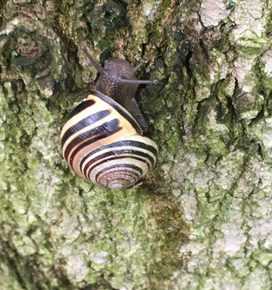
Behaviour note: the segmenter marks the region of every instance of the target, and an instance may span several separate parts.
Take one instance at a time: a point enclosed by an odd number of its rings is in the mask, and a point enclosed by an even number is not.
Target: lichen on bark
[[[9,0],[1,2],[0,57],[0,124],[0,193],[1,251],[0,260],[1,282],[3,289],[187,289],[271,289],[271,190],[272,186],[271,163],[271,58],[271,5],[269,1],[225,1],[219,0],[188,1],[88,1],[84,0],[42,1]],[[95,83],[96,72],[80,48],[82,44],[87,45],[94,58],[101,62],[111,57],[123,57],[133,64],[144,63],[138,77],[159,79],[159,85],[139,88],[138,99],[151,128],[151,135],[160,147],[157,166],[138,187],[124,191],[111,191],[97,187],[73,175],[61,157],[59,138],[60,129],[73,107],[80,102]]]

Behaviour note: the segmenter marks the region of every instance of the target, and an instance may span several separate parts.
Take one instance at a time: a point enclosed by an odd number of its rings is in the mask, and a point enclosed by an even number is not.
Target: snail
[[[142,135],[147,132],[148,127],[135,99],[135,94],[137,89],[140,84],[146,84],[155,83],[155,81],[147,80],[137,80],[134,73],[139,69],[140,65],[134,67],[125,60],[119,58],[106,61],[104,67],[100,66],[91,56],[85,48],[81,48],[92,64],[100,74],[95,88],[72,112],[69,119],[64,125],[61,132],[61,141],[62,153],[70,168],[78,175],[95,184],[114,189],[128,188],[136,184],[148,171],[154,167],[158,150],[156,143],[149,138]]]

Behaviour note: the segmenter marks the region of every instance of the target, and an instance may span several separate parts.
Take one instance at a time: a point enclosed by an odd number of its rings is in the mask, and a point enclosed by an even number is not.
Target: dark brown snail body
[[[72,170],[86,179],[103,186],[114,189],[118,189],[130,187],[137,183],[156,163],[157,145],[149,138],[142,135],[147,131],[147,125],[135,99],[135,94],[139,84],[149,84],[153,81],[137,80],[135,77],[135,73],[140,66],[133,67],[126,60],[120,59],[113,59],[106,62],[104,68],[94,61],[85,49],[83,50],[93,64],[100,73],[94,93],[87,96],[82,103],[77,106],[72,113],[70,118],[63,127],[61,134],[61,143],[63,155]]]

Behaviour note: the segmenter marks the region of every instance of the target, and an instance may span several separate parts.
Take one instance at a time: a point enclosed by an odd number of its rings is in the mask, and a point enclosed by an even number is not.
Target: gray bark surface
[[[143,290],[224,289],[228,290],[271,289],[272,241],[272,119],[271,114],[272,62],[272,2],[263,0],[141,1],[106,0],[102,1],[73,0],[53,1],[9,0],[0,2],[0,247],[0,289],[26,289]],[[83,44],[88,47],[93,57],[101,63],[111,57],[123,57],[134,65],[144,63],[138,78],[159,79],[159,85],[141,87],[138,93],[139,103],[150,127],[150,135],[159,145],[158,164],[138,187],[123,191],[111,191],[95,186],[72,174],[61,156],[59,137],[61,128],[71,111],[94,86],[97,73],[79,47]]]

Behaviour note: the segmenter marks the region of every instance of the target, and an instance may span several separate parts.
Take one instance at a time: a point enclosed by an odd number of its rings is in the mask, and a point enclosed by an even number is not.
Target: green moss
[[[272,256],[271,253],[263,251],[256,251],[254,254],[254,259],[256,259],[262,266],[267,267],[272,260]]]
[[[12,270],[11,267],[12,266],[6,258],[7,257],[2,256],[1,259],[0,267],[1,275],[1,283],[2,287],[5,287],[5,289],[20,290],[21,290],[25,289],[24,285],[22,285],[21,286],[20,281],[16,275],[16,271]]]
[[[269,42],[268,39],[261,37],[249,38],[243,37],[239,39],[237,47],[237,51],[238,51],[243,54],[250,58],[260,54],[267,50],[269,46]]]

